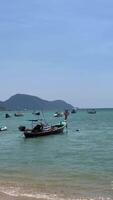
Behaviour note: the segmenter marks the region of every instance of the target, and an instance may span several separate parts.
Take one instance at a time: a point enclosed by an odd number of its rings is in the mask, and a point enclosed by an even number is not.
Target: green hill
[[[72,109],[73,107],[73,106],[62,100],[49,101],[41,99],[41,98],[34,96],[23,94],[17,94],[13,96],[12,96],[7,100],[3,102],[0,102],[0,106],[7,109],[8,110],[25,110],[23,109],[32,110],[57,110],[61,111],[59,110]]]

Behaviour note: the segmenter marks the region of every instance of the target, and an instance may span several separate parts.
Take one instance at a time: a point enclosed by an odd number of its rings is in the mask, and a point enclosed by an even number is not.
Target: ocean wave
[[[7,195],[15,197],[25,197],[38,199],[51,200],[113,200],[113,199],[112,199],[109,197],[97,197],[95,198],[91,197],[93,198],[89,197],[79,197],[79,198],[77,197],[73,198],[61,197],[56,194],[42,193],[38,193],[36,192],[30,193],[23,192],[22,193],[21,188],[17,187],[11,187],[7,188],[3,187],[0,187],[0,192]]]

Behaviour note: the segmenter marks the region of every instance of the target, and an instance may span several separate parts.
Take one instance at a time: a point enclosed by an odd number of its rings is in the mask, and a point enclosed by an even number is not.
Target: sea
[[[96,114],[88,114],[86,110],[79,110],[74,114],[70,114],[68,118],[68,125],[63,134],[46,136],[44,137],[25,139],[22,133],[18,129],[19,125],[31,126],[31,122],[29,120],[38,118],[38,116],[33,115],[31,111],[23,111],[24,116],[19,117],[15,117],[13,112],[7,112],[12,116],[9,118],[5,118],[6,112],[0,112],[0,126],[7,126],[7,131],[0,132],[0,192],[10,196],[21,197],[32,197],[37,199],[50,200],[113,200],[113,109],[96,109]],[[47,124],[53,124],[65,120],[62,118],[57,118],[53,117],[54,112],[46,112],[42,114]]]

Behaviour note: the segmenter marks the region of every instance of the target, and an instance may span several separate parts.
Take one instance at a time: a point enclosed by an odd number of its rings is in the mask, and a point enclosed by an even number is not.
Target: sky
[[[0,100],[3,101],[7,99],[11,96],[18,93],[34,95],[47,100],[51,100],[62,99],[76,107],[84,108],[93,107],[113,107],[113,0],[97,0],[93,1],[89,0],[21,0],[17,1],[13,0],[0,0],[0,80]]]

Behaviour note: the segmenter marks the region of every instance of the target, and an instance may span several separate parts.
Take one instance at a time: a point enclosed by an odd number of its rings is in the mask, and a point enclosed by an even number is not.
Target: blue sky
[[[0,81],[1,88],[0,95],[0,100],[4,100],[17,93],[23,93],[38,96],[41,98],[49,100],[62,99],[70,103],[74,106],[83,107],[113,107],[113,0],[96,0],[94,1],[88,0],[21,0],[17,1],[13,0],[0,0],[0,72],[1,76]]]

